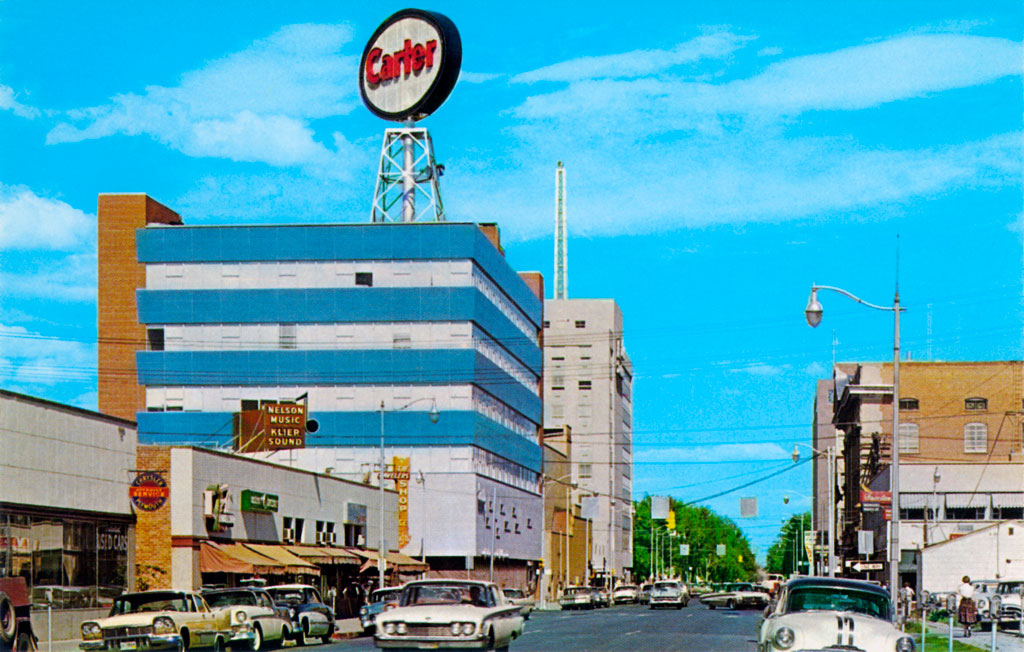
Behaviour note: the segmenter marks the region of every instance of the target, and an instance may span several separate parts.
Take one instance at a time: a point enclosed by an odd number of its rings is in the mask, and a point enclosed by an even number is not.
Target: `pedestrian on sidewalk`
[[[974,588],[969,577],[965,575],[962,579],[962,583],[957,591],[959,597],[958,618],[959,622],[964,628],[964,637],[971,637],[973,626],[978,620],[976,606],[974,602]]]

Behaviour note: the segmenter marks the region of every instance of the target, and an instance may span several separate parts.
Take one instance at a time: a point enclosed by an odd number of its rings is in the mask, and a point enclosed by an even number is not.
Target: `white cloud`
[[[72,254],[62,256],[52,252],[47,254],[45,259],[33,263],[22,261],[21,268],[16,271],[8,271],[0,272],[0,284],[6,297],[38,299],[49,301],[94,303],[96,299],[97,265],[95,249],[85,253]]]
[[[503,77],[503,74],[493,73],[477,73],[465,71],[460,71],[459,83],[479,84]]]
[[[581,57],[513,76],[511,81],[515,83],[558,82],[573,82],[584,80],[606,78],[625,79],[657,74],[679,65],[694,63],[703,59],[722,59],[733,53],[754,37],[742,36],[724,30],[716,30],[679,44],[669,50],[638,50],[618,54]]]
[[[309,122],[314,120],[348,113],[359,103],[353,83],[358,57],[342,54],[340,49],[351,41],[352,33],[346,25],[289,25],[245,49],[211,62],[201,69],[184,74],[176,87],[150,86],[142,94],[128,93],[115,96],[110,104],[68,112],[69,121],[54,126],[46,138],[49,144],[75,142],[118,134],[147,135],[190,156],[224,158],[237,161],[262,162],[277,166],[301,166],[314,173],[344,178],[350,171],[344,137],[334,133],[333,149],[317,140]]]
[[[17,116],[30,119],[39,116],[39,111],[32,107],[19,103],[16,99],[13,89],[4,85],[0,84],[0,110],[10,110]]]
[[[0,250],[77,250],[93,240],[96,218],[59,200],[40,197],[24,186],[7,186],[0,183]]]
[[[782,54],[783,50],[777,46],[769,46],[761,49],[757,51],[757,56],[776,56]]]
[[[95,376],[96,350],[94,345],[48,337],[21,327],[0,324],[0,386],[14,391],[32,394],[65,384],[79,386],[83,380],[88,381]]]
[[[791,365],[771,365],[763,363],[758,363],[744,366],[736,369],[730,369],[729,371],[735,373],[742,373],[754,376],[767,377],[780,375],[790,369]]]
[[[816,378],[823,378],[826,373],[826,370],[824,366],[818,362],[811,362],[804,370],[806,374]]]
[[[790,452],[778,444],[762,443],[738,443],[702,446],[664,447],[638,447],[635,451],[635,461],[642,463],[661,463],[670,464],[682,462],[701,462],[705,463],[724,462],[736,462],[790,459]]]

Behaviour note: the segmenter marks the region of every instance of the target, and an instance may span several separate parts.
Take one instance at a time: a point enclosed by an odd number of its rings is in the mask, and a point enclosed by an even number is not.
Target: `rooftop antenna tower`
[[[568,283],[567,274],[567,231],[565,205],[565,170],[562,161],[558,161],[556,171],[556,198],[555,231],[555,299],[568,299],[567,288]]]

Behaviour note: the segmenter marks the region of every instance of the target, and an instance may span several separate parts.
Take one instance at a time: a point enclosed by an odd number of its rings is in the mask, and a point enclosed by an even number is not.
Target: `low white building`
[[[960,585],[963,576],[968,576],[973,580],[1024,580],[1024,520],[1012,520],[997,523],[927,547],[922,552],[922,590],[930,592],[953,591]]]

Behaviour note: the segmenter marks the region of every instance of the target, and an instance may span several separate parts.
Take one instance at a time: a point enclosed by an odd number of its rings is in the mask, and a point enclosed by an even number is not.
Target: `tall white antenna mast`
[[[556,203],[555,226],[555,299],[568,299],[567,288],[568,284],[567,271],[567,231],[565,205],[565,171],[563,163],[559,160],[556,170]]]

